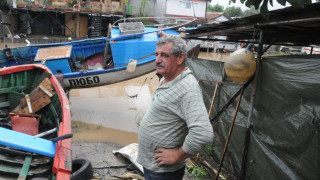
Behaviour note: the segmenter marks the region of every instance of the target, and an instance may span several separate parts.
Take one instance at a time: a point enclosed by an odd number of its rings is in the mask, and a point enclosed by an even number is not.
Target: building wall
[[[65,24],[66,28],[65,29],[65,36],[75,36],[76,34],[75,35],[76,31],[76,18],[72,18],[73,14],[74,13],[65,13],[65,22],[66,20]]]
[[[0,26],[2,26],[2,29],[1,36],[4,35],[4,37],[7,37],[11,35],[14,36],[17,31],[18,25],[18,17],[15,15],[11,15],[7,13],[1,13],[1,22],[2,22],[7,25],[1,25]]]
[[[166,8],[167,0],[156,0],[155,6],[158,8],[155,8],[155,12],[154,10],[155,14],[153,14],[157,17],[165,17],[166,12]]]
[[[196,17],[205,17],[206,9],[206,1],[203,1],[193,2],[194,6],[194,11],[192,5],[192,1],[188,0],[167,0],[167,5],[166,14],[172,15],[187,16],[194,16],[194,13]]]
[[[74,15],[74,13],[66,13],[65,16],[65,21],[66,19],[65,26],[66,24],[65,32],[65,36],[69,36],[73,37],[77,36],[78,32],[77,23],[76,14],[74,18],[72,18],[72,15]],[[88,37],[88,17],[86,16],[80,16],[80,37]]]
[[[99,5],[99,2],[98,2],[93,5],[97,7],[95,8],[99,8],[100,5],[101,3],[101,11],[107,14],[111,14],[114,10],[112,7],[112,1],[110,0],[100,0],[100,3]]]

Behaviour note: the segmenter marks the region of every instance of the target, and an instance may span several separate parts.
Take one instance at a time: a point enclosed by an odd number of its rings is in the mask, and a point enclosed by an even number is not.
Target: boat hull
[[[126,72],[127,66],[112,69],[102,70],[104,69],[99,70],[74,73],[67,74],[63,76],[63,80],[62,84],[64,88],[71,89],[78,88],[91,87],[111,84],[123,81],[137,77],[153,71],[155,70],[155,64],[154,60],[142,64],[138,64],[134,72]]]
[[[45,64],[59,80],[63,87],[67,89],[91,87],[96,86],[106,85],[123,81],[140,76],[155,70],[155,55],[153,54],[156,48],[156,43],[160,38],[156,32],[157,28],[146,28],[145,33],[138,37],[122,36],[118,29],[112,29],[112,36],[110,39],[104,38],[88,39],[63,43],[59,43],[36,45],[0,50],[0,67],[13,66],[26,63],[32,63]],[[128,62],[137,60],[136,69],[133,73],[126,72]],[[168,34],[179,34],[174,30],[169,29],[165,31]],[[107,46],[109,55],[103,54]],[[118,38],[120,39],[110,40],[113,38]]]
[[[19,96],[24,98],[27,94],[31,99],[32,92],[36,88],[42,89],[36,82],[43,82],[42,78],[50,82],[48,87],[52,89],[52,93],[43,90],[48,96],[51,94],[49,103],[41,109],[32,113],[23,114],[23,116],[29,115],[41,118],[40,119],[39,133],[48,132],[47,129],[58,128],[55,132],[42,137],[38,137],[12,130],[8,127],[0,129],[0,133],[11,131],[12,137],[5,137],[9,134],[1,134],[0,141],[0,145],[9,144],[13,146],[0,146],[1,155],[0,158],[0,179],[8,179],[23,176],[29,179],[35,177],[42,177],[48,179],[58,179],[56,180],[70,179],[71,175],[71,139],[66,139],[56,142],[51,142],[48,138],[66,135],[71,133],[71,115],[68,100],[64,91],[58,80],[54,77],[49,69],[42,65],[29,64],[2,68],[0,70],[0,93],[2,106],[0,107],[2,119],[1,123],[3,124],[4,117],[8,117],[9,112],[15,112],[17,108],[12,108],[11,105],[16,104],[21,105],[22,100],[17,98]],[[47,147],[41,144],[36,144],[32,141],[38,139],[48,143],[55,147],[54,149],[49,149],[53,154],[43,156],[38,147]],[[22,167],[28,160],[30,163],[30,168],[26,171]],[[19,135],[25,139],[13,139]],[[8,139],[12,139],[15,143],[9,142]],[[15,98],[9,98],[13,93]],[[9,102],[7,106],[3,102]],[[34,97],[38,97],[38,92]],[[43,96],[37,99],[43,99]],[[35,150],[39,151],[39,153],[33,151]]]

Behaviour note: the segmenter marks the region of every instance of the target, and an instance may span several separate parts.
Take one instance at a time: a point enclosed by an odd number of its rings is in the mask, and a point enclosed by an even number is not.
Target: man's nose
[[[157,63],[161,62],[161,59],[159,55],[157,56],[156,57],[155,63],[156,62]]]

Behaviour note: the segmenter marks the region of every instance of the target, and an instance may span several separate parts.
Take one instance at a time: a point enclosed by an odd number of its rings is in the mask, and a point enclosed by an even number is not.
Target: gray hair
[[[156,44],[158,46],[160,46],[168,43],[172,43],[172,47],[171,52],[175,57],[178,57],[180,54],[181,53],[187,54],[187,48],[186,41],[179,36],[177,35],[165,35],[160,38]]]

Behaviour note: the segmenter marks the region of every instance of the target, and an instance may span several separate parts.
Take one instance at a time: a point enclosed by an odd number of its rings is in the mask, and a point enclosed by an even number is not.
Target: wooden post
[[[218,180],[221,169],[223,162],[224,158],[229,142],[232,132],[233,128],[237,115],[238,110],[240,105],[243,93],[244,87],[242,87],[241,90],[238,102],[236,108],[232,122],[230,126],[228,135],[225,145],[222,156],[220,160],[220,162],[218,170],[216,174],[215,180]]]
[[[103,57],[102,61],[103,59],[103,67],[105,70],[106,66],[107,57],[109,53],[109,51],[108,53],[109,47],[109,43],[108,39],[109,40],[111,36],[111,23],[109,23],[108,28],[108,30],[106,42],[105,49]]]
[[[78,0],[78,7],[79,11],[77,13],[77,23],[76,27],[77,31],[76,29],[77,34],[76,32],[76,37],[80,37],[80,8],[81,4],[80,6],[80,1]]]

